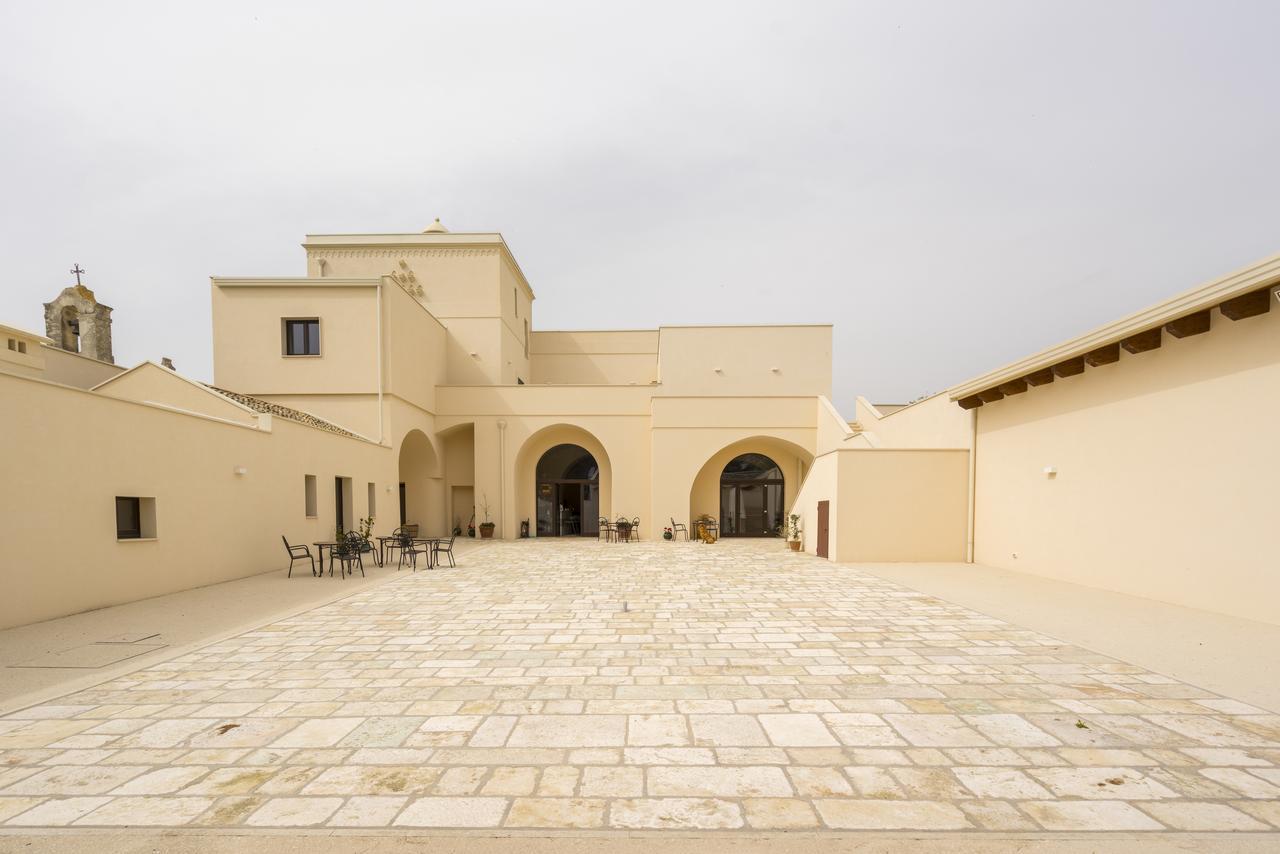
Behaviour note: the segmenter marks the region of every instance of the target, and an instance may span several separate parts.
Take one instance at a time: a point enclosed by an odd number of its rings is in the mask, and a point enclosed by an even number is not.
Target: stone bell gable
[[[80,284],[65,288],[53,301],[44,304],[47,337],[60,349],[78,353],[105,362],[114,363],[111,336],[111,316],[112,308],[97,301],[92,291]]]

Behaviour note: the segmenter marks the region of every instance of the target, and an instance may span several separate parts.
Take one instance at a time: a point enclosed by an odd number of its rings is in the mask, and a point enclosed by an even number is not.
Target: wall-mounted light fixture
[[[719,374],[723,372],[721,367],[717,366],[712,369],[715,373]]]
[[[769,369],[773,373],[780,373],[780,368],[776,366],[774,366]]]
[[[1055,466],[1050,465],[1043,468],[1043,473],[1046,477],[1051,479],[1057,476],[1057,470]]]
[[[238,476],[242,476],[246,475],[248,470],[247,467],[241,466],[236,466],[234,469],[234,473]]]

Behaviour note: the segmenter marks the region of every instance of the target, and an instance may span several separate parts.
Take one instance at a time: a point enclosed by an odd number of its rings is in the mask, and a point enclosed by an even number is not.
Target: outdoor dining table
[[[427,569],[434,568],[434,556],[433,549],[435,544],[450,539],[447,537],[407,537],[412,543],[427,545]],[[402,539],[393,535],[376,537],[379,543],[377,554],[378,566],[385,566],[385,549],[387,542]]]
[[[313,543],[317,548],[317,556],[319,563],[319,575],[322,576],[324,571],[324,556],[327,551],[330,555],[330,564],[332,564],[333,557],[331,550],[342,544],[337,541],[317,541]]]

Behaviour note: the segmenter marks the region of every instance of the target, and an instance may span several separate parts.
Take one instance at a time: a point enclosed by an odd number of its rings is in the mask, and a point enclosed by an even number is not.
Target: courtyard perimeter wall
[[[1119,360],[977,409],[975,560],[987,565],[1258,620],[1280,624],[1280,541],[1277,496],[1280,483],[1280,316],[1273,299],[1271,312],[1233,322],[1214,309],[1208,333],[1181,339],[1165,334],[1161,348],[1136,355],[1121,351]]]
[[[962,449],[885,449],[855,447],[832,450],[817,457],[792,511],[801,516],[804,550],[816,555],[818,540],[817,504],[824,499],[830,502],[828,558],[842,562],[963,562],[966,552],[969,470],[969,451]]]
[[[0,564],[0,629],[275,570],[288,566],[280,535],[299,545],[332,537],[335,528],[334,477],[351,477],[355,517],[365,514],[368,482],[380,489],[396,482],[396,462],[392,449],[272,417],[269,431],[0,372],[0,411],[6,412],[0,458],[5,487],[0,493],[0,518],[5,519],[5,549]],[[156,534],[154,539],[116,540],[115,496],[155,498]],[[317,476],[317,514],[306,514],[304,480],[306,473]],[[294,570],[310,573],[305,561]]]

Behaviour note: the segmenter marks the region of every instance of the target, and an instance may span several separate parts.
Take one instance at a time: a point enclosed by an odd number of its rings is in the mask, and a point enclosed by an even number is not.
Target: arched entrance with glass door
[[[720,478],[720,535],[727,537],[774,537],[783,535],[785,521],[784,510],[785,506],[784,479],[782,470],[773,459],[761,453],[745,453],[731,459],[722,470]]]
[[[536,537],[564,536],[598,536],[600,508],[600,471],[596,460],[591,453],[579,445],[566,443],[553,446],[542,455],[537,463],[535,485]]]

